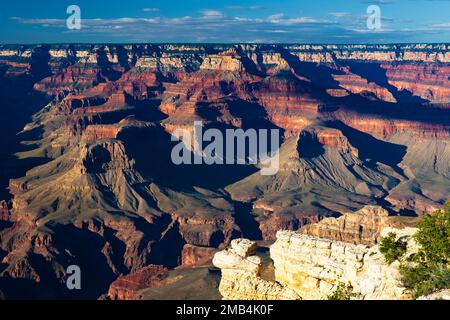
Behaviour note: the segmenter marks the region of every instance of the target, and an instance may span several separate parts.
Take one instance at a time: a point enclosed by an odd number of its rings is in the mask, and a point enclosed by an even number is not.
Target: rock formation
[[[389,213],[384,209],[378,206],[367,206],[353,213],[346,213],[338,218],[325,218],[318,223],[310,224],[306,225],[300,229],[300,232],[309,235],[348,243],[361,244],[371,246],[377,244],[382,230],[389,225]]]
[[[319,300],[328,299],[341,283],[351,287],[355,299],[374,300],[379,299],[388,300],[411,299],[409,295],[401,284],[398,268],[401,263],[397,261],[389,265],[379,250],[377,245],[371,247],[321,238],[290,231],[280,231],[277,235],[277,240],[270,248],[270,256],[273,261],[274,273],[274,280],[265,280],[261,275],[264,271],[261,262],[261,258],[254,254],[256,244],[243,239],[233,243],[231,249],[217,253],[214,258],[213,262],[222,272],[220,291],[225,299],[278,299],[289,300],[294,299]],[[417,251],[417,245],[411,236],[417,231],[413,228],[398,229],[386,228],[381,233],[382,237],[392,232],[407,242],[407,256]],[[243,248],[248,250],[244,256],[238,254]],[[249,251],[247,243],[252,243]]]
[[[139,291],[164,284],[164,280],[168,275],[168,270],[160,266],[149,266],[142,269],[138,272],[127,276],[120,277],[112,283],[107,294],[107,298],[113,300],[140,300]]]
[[[222,276],[219,288],[220,292],[225,299],[236,300],[290,300],[299,299],[299,297],[293,290],[284,287],[273,281],[264,280],[261,276],[262,263],[261,258],[255,255],[257,246],[255,242],[250,241],[246,239],[236,239],[231,242],[231,248],[227,250],[217,253],[214,257],[213,264],[217,267],[221,269]]]

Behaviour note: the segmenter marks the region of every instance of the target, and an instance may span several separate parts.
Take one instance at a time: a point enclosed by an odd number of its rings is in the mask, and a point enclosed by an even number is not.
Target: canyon
[[[343,260],[339,250],[348,250],[348,261],[393,273],[373,260],[380,255],[369,256],[384,228],[411,229],[422,215],[433,211],[450,198],[450,45],[444,44],[361,45],[139,44],[133,45],[0,45],[0,125],[2,167],[0,177],[0,290],[6,298],[158,299],[163,297],[203,299],[241,298],[230,293],[238,277],[262,288],[258,293],[247,293],[259,299],[323,298],[335,287],[336,281],[310,275],[302,283],[324,287],[319,296],[311,296],[297,288],[292,263],[307,266],[303,257],[321,258],[322,251],[336,248],[334,259]],[[176,143],[170,138],[177,129],[193,130],[194,122],[201,122],[206,130],[251,129],[280,129],[279,170],[275,175],[263,176],[258,165],[174,165],[170,155]],[[67,291],[65,269],[70,265],[79,265],[84,275],[82,291]],[[394,287],[359,292],[366,298],[404,298]],[[244,238],[271,245],[262,256],[255,255],[255,246],[242,250],[235,240]],[[356,288],[363,279],[341,276]],[[276,271],[259,270],[272,258]],[[283,249],[295,252],[294,263],[283,256]],[[366,283],[375,282],[367,272]]]

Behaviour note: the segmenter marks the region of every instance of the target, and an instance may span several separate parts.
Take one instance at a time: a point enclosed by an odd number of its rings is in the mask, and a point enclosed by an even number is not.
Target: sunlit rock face
[[[377,244],[381,233],[381,230],[388,226],[392,223],[388,212],[381,207],[375,206],[367,206],[354,213],[347,213],[338,218],[326,218],[317,223],[307,225],[300,229],[302,233],[318,237],[325,238],[349,243],[369,245],[368,246]]]
[[[351,287],[354,299],[371,300],[404,300],[412,298],[401,284],[399,270],[400,262],[386,263],[384,256],[380,253],[377,245],[371,247],[360,244],[355,244],[307,235],[301,233],[289,231],[280,231],[277,235],[277,240],[270,248],[270,257],[273,261],[273,267],[263,266],[261,259],[256,253],[251,253],[246,243],[252,243],[247,240],[232,243],[231,249],[217,253],[212,263],[222,271],[220,291],[224,299],[257,300],[261,299],[282,300],[322,300],[327,299],[333,294],[340,284]],[[417,229],[411,228],[398,229],[386,228],[378,234],[383,237],[392,232],[407,242],[407,255],[418,251],[418,247],[413,237]],[[272,279],[264,279],[268,271],[274,274]]]
[[[378,245],[370,247],[359,244],[353,244],[289,232],[280,232],[277,236],[277,240],[271,248],[271,256],[274,261],[275,277],[279,282],[287,287],[292,288],[304,299],[325,299],[333,293],[339,283],[351,285],[353,291],[359,299],[371,300],[375,299],[400,300],[411,298],[401,283],[399,271],[400,261],[390,264],[386,263],[384,256],[379,252]],[[402,237],[408,240],[408,249],[410,253],[417,251],[417,245],[412,237],[417,230],[413,228],[399,229],[385,228],[380,236],[385,236],[390,232],[396,233],[398,237]]]
[[[225,299],[236,300],[295,300],[300,298],[293,290],[286,288],[275,282],[266,280],[261,277],[262,262],[260,257],[255,255],[257,246],[255,242],[245,239],[232,240],[230,249],[217,253],[214,257],[213,264],[217,267],[221,269],[221,280],[219,290],[222,295]]]

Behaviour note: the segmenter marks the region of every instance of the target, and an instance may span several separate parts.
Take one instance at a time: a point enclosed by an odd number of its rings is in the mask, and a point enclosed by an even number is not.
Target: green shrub
[[[419,230],[415,236],[416,241],[421,245],[427,263],[431,264],[448,263],[450,260],[450,202],[446,202],[444,208],[436,211],[431,215],[425,216],[419,226]]]
[[[425,264],[419,264],[414,266],[406,265],[401,265],[400,270],[403,285],[412,293],[414,299],[423,295],[427,295],[440,290],[450,288],[450,271],[447,265],[441,264],[430,267]]]
[[[351,300],[351,298],[354,298],[358,296],[357,294],[353,293],[353,289],[351,285],[346,285],[343,283],[339,283],[334,293],[328,296],[328,300]]]
[[[382,238],[380,244],[379,248],[380,252],[384,255],[386,262],[390,264],[402,257],[406,251],[406,243],[402,240],[397,240],[396,234],[391,232],[386,237]]]
[[[421,248],[417,254],[413,255],[408,258],[409,263],[401,265],[400,270],[403,285],[410,290],[414,298],[441,290],[450,288],[450,271],[449,267],[450,257],[450,202],[447,202],[443,209],[437,210],[431,215],[425,216],[423,220],[419,225],[419,229],[415,236],[416,241],[420,244]]]

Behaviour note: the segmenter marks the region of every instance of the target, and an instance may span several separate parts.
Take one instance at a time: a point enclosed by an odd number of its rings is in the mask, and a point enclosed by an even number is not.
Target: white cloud
[[[347,17],[351,15],[349,12],[330,12],[329,15],[330,15],[337,18]]]
[[[202,12],[203,17],[210,18],[220,18],[224,17],[224,15],[221,11],[208,9],[205,9],[200,11],[201,14]]]
[[[251,6],[244,6],[236,5],[234,6],[227,6],[224,8],[231,10],[259,10],[266,9],[264,8],[266,7],[257,5]]]
[[[72,33],[71,41],[82,41],[88,39],[116,41],[128,42],[132,39],[144,39],[149,42],[189,42],[202,39],[202,41],[229,42],[256,42],[257,38],[263,42],[330,42],[342,38],[342,43],[346,39],[353,43],[370,42],[380,42],[382,36],[392,40],[403,41],[412,37],[415,33],[392,29],[385,26],[378,32],[369,32],[365,27],[365,18],[351,15],[349,16],[355,19],[333,19],[329,16],[329,20],[310,17],[296,17],[288,16],[282,13],[277,13],[265,18],[254,18],[242,16],[229,16],[218,10],[205,9],[201,11],[199,15],[169,18],[162,17],[140,18],[135,17],[83,19],[83,29]],[[66,23],[65,19],[35,19],[16,17],[12,17],[17,23],[31,25],[48,29],[52,27],[56,30],[65,29]],[[450,23],[440,23],[429,27],[428,31],[437,33],[450,28]]]
[[[146,12],[158,12],[161,10],[158,8],[144,8],[143,11]]]
[[[266,19],[271,20],[280,19],[284,17],[285,15],[282,13],[279,13],[271,15]]]
[[[445,23],[433,24],[432,27],[435,28],[444,28],[442,29],[450,28],[450,21],[449,23]]]

